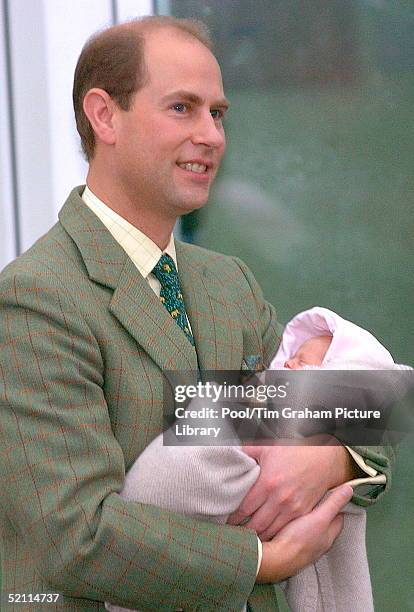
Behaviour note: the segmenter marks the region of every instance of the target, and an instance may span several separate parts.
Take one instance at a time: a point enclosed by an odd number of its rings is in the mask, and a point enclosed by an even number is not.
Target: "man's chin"
[[[194,211],[203,208],[207,204],[208,200],[208,193],[204,194],[193,194],[189,195],[185,198],[182,199],[178,206],[180,210],[180,215],[186,215]]]

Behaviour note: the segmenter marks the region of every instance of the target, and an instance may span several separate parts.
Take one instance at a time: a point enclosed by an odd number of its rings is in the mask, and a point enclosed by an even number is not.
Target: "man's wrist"
[[[333,488],[347,482],[361,477],[366,476],[357,463],[356,463],[346,447],[341,444],[332,446],[333,452],[332,466],[330,484],[329,488]]]
[[[260,566],[257,574],[256,581],[258,583],[267,583],[276,582],[274,572],[274,562],[270,563],[268,559],[269,552],[269,543],[265,541],[262,545],[262,557]]]
[[[292,543],[290,539],[279,538],[272,541],[262,543],[263,551],[261,564],[256,579],[256,583],[279,583],[295,573],[294,557],[293,550],[299,551],[299,547],[292,548]]]

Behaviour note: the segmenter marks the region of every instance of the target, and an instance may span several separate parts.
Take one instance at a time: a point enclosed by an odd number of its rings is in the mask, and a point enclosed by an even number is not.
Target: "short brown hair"
[[[87,92],[94,87],[100,88],[106,91],[122,110],[129,110],[132,97],[148,80],[144,54],[145,33],[156,28],[173,28],[195,38],[211,50],[212,46],[210,35],[205,24],[195,19],[180,19],[168,16],[147,16],[108,28],[93,35],[86,43],[79,57],[75,71],[73,89],[73,100],[76,123],[81,140],[81,144],[87,160],[93,157],[95,146],[95,136],[91,125],[83,110],[83,100]]]

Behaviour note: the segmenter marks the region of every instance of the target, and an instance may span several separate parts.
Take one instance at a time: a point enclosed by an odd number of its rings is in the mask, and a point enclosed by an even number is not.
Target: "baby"
[[[295,369],[312,366],[321,366],[325,369],[385,369],[411,369],[406,366],[396,365],[388,350],[369,332],[353,323],[344,319],[335,313],[325,308],[315,307],[295,316],[286,326],[282,336],[282,340],[277,352],[269,367],[270,370],[285,368]]]
[[[260,469],[256,462],[244,453],[240,446],[163,446],[163,437],[160,433],[137,459],[126,476],[124,487],[120,494],[126,499],[160,506],[205,520],[225,523],[229,515],[237,509],[246,494],[258,477]],[[365,513],[361,507],[348,504],[342,533],[329,551],[314,564],[305,568],[295,576],[282,583],[291,610],[315,612],[324,609],[341,612],[349,609],[349,600],[353,601],[353,611],[369,612],[374,609],[365,546]],[[327,309],[314,308],[298,315],[286,326],[281,344],[269,369],[301,369],[321,366],[336,370],[342,367],[391,369],[395,365],[390,353],[368,332],[345,320]],[[367,482],[372,484],[385,482],[385,477],[366,465],[361,457],[349,449],[359,465],[369,476],[352,482],[354,486]],[[107,610],[116,611],[124,609],[106,603]],[[228,438],[235,438],[229,423]]]
[[[303,342],[291,358],[287,359],[284,364],[284,367],[288,369],[301,369],[307,366],[321,366],[328,349],[330,346],[332,339],[332,335],[324,335],[322,336],[314,336]]]

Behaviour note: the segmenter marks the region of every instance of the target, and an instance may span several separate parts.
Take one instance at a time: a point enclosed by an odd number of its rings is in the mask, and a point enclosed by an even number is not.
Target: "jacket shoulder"
[[[187,257],[191,257],[191,260],[201,265],[208,267],[210,271],[225,269],[231,269],[240,268],[240,264],[244,266],[243,262],[234,256],[226,255],[200,246],[179,241],[176,240],[176,246],[178,254]]]
[[[41,237],[28,249],[5,267],[0,273],[0,283],[16,276],[32,276],[32,277],[49,275],[59,277],[62,272],[69,267],[74,265],[78,266],[83,264],[75,245],[70,237],[58,221],[46,234]]]

